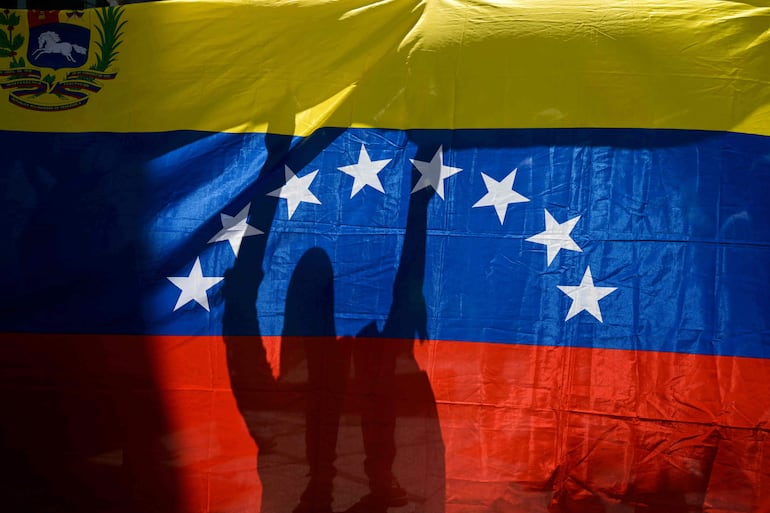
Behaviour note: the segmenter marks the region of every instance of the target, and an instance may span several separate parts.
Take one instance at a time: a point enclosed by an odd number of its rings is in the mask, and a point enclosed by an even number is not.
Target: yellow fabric
[[[172,1],[125,6],[122,46],[112,69],[118,73],[82,107],[64,112],[27,111],[0,97],[0,128],[9,130],[82,132],[89,131],[143,132],[148,131],[193,130],[238,132],[265,131],[305,135],[322,126],[396,128],[467,128],[618,127],[723,130],[770,135],[770,4],[761,0],[750,3],[708,0],[650,1],[563,0],[501,1],[441,0],[397,0],[373,2],[361,0],[252,0],[225,2]],[[18,29],[26,30],[26,17]]]

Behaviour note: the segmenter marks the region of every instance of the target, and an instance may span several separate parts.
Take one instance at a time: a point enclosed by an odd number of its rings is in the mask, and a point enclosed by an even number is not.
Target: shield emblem
[[[118,47],[122,42],[122,29],[127,22],[122,19],[124,12],[122,5],[82,11],[31,10],[14,12],[7,9],[0,13],[0,56],[11,57],[7,68],[0,67],[0,89],[9,90],[8,101],[22,108],[37,111],[59,111],[77,108],[86,104],[91,95],[100,91],[104,82],[114,80],[118,73],[112,66],[116,60]],[[93,55],[89,54],[93,18],[97,19]],[[27,28],[22,23],[22,16],[27,15]],[[6,62],[0,59],[0,66]]]
[[[33,65],[39,67],[56,69],[67,68],[78,68],[84,66],[88,59],[88,52],[90,40],[90,30],[84,24],[84,15],[82,11],[28,11],[29,29],[29,42],[27,54],[28,62]]]

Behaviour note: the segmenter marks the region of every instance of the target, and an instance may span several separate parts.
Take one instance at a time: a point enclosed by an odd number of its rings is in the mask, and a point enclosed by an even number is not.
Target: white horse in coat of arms
[[[38,38],[38,49],[32,53],[32,57],[36,59],[39,55],[46,54],[61,54],[70,62],[76,62],[72,55],[73,51],[83,55],[87,55],[87,49],[79,45],[66,42],[62,42],[60,37],[56,32],[50,31],[45,31]]]

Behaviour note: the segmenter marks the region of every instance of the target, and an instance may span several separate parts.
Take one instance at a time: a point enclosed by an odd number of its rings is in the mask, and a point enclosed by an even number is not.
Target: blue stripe
[[[291,279],[302,256],[314,246],[330,257],[333,276],[333,330],[336,335],[427,336],[434,339],[594,347],[761,357],[770,357],[770,222],[770,138],[743,134],[682,131],[584,129],[534,130],[412,131],[324,129],[305,139],[255,134],[166,133],[152,134],[61,134],[0,132],[3,149],[0,221],[7,241],[1,255],[0,331],[33,332],[165,334],[280,334],[300,331],[301,315],[292,315],[292,308],[312,308],[312,298],[298,305],[286,304]],[[578,285],[589,265],[596,285],[617,289],[599,301],[603,323],[584,311],[565,321],[573,300],[556,287]],[[193,301],[173,312],[180,290],[166,278],[187,276],[198,257],[205,276],[229,276],[207,292],[211,313]],[[544,245],[525,240],[545,229],[545,209],[560,223],[581,215],[571,235],[583,252],[561,250],[549,266]],[[244,238],[237,261],[227,242],[207,243],[222,227],[220,213],[233,216],[251,202],[250,224],[268,234]],[[503,225],[492,206],[472,208],[487,192],[482,173],[500,181],[517,168],[513,189],[530,201],[508,205]],[[266,195],[284,184],[284,165],[301,177],[320,170],[309,188],[322,204],[301,203],[289,220],[286,200]],[[445,180],[443,201],[429,188],[410,194],[421,175],[409,159],[428,162],[442,145],[445,165],[463,169]],[[385,194],[367,186],[351,198],[353,178],[337,169],[357,162],[362,143],[372,160],[392,159],[379,174]],[[407,225],[411,234],[410,259],[401,260]],[[312,279],[304,287],[310,297],[324,288]],[[420,310],[420,289],[425,299],[425,311]]]

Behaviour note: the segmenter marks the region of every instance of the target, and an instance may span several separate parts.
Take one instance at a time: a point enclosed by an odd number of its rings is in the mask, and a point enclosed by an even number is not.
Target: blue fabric
[[[286,290],[297,262],[310,248],[321,248],[333,261],[336,334],[354,336],[372,322],[381,328],[393,305],[393,291],[407,227],[422,221],[409,218],[410,199],[427,205],[424,274],[411,285],[423,291],[425,311],[404,309],[416,318],[405,319],[398,337],[427,336],[433,339],[595,347],[763,357],[770,357],[770,201],[770,138],[732,133],[605,129],[398,131],[367,129],[324,129],[305,139],[271,135],[182,132],[139,134],[61,134],[0,132],[0,147],[5,149],[0,178],[0,221],[6,240],[1,256],[0,332],[43,332],[219,335],[226,328],[230,334],[280,335],[285,328]],[[589,265],[595,285],[617,289],[599,301],[603,323],[585,311],[565,321],[573,300],[556,287],[578,285]],[[571,236],[583,252],[561,250],[549,266],[544,245],[525,240],[544,230],[546,208],[559,224],[580,215]],[[173,311],[181,290],[167,278],[187,276],[198,257],[204,276],[229,277],[208,290],[209,312],[193,301]],[[481,173],[500,181],[517,168],[513,189],[530,201],[508,205],[503,225],[492,206],[472,208],[487,192]],[[372,160],[392,159],[379,174],[385,194],[366,186],[351,199],[352,177],[337,169],[357,162],[362,143]],[[243,238],[238,260],[227,242],[207,243],[222,227],[220,213],[234,216],[250,202],[249,223],[267,234]],[[300,203],[290,220],[286,200],[266,195],[284,185],[286,165],[299,177],[320,170],[309,188],[322,204]],[[463,169],[445,180],[443,200],[429,187],[410,194],[421,175],[409,159],[430,162],[441,145],[445,165]],[[226,303],[238,311],[225,324]]]

